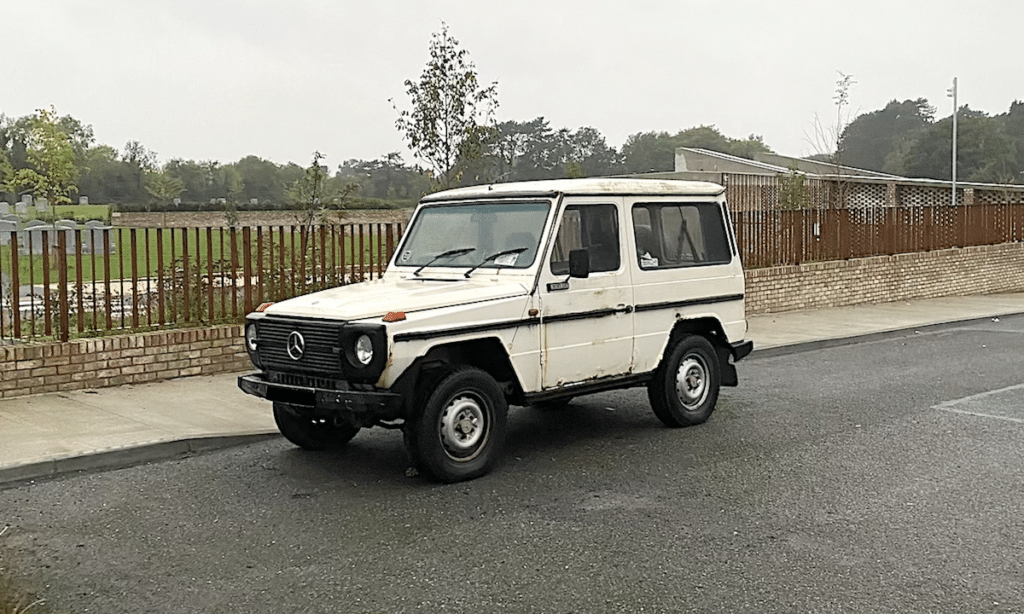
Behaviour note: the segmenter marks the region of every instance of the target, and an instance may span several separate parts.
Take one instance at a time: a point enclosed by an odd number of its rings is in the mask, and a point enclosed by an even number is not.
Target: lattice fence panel
[[[1024,203],[1024,189],[1007,189],[1003,190],[999,189],[979,189],[974,191],[974,198],[977,203],[996,205]]]

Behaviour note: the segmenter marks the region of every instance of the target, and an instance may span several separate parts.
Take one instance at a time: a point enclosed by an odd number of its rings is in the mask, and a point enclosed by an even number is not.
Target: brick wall
[[[78,340],[67,342],[0,347],[0,398],[42,393],[148,382],[192,375],[203,375],[244,370],[251,365],[242,343],[242,328],[239,324],[209,328],[135,334],[98,339]]]
[[[746,307],[748,315],[804,309],[814,309],[868,303],[878,303],[948,296],[961,296],[1024,291],[1024,243],[1004,244],[865,258],[750,270],[746,272]]]
[[[746,272],[746,306],[749,314],[950,296],[1024,291],[1024,243],[996,245],[751,270]],[[0,347],[0,398],[59,391],[140,383],[193,375],[243,371],[251,366],[243,345],[240,324],[209,328],[169,331],[57,343]]]

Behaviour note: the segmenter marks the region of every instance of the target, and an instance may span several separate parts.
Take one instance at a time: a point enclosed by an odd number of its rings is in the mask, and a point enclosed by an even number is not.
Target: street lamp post
[[[957,97],[957,78],[954,76],[952,88],[948,91],[953,100],[952,135],[952,205],[956,206],[957,156],[957,112],[958,108]]]

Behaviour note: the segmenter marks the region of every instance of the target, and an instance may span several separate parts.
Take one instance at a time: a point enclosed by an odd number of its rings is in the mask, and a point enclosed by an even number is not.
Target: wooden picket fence
[[[114,332],[137,331],[238,321],[262,302],[280,300],[314,291],[381,277],[404,227],[400,223],[368,223],[339,225],[178,228],[138,228],[110,227],[99,229],[34,228],[6,234],[0,246],[0,269],[4,281],[0,311],[0,339],[19,340],[41,337],[67,340],[72,336],[97,336]]]
[[[398,222],[336,225],[175,228],[82,228],[53,227],[0,232],[0,342],[41,338],[56,339],[239,321],[262,302],[281,300],[317,290],[381,277],[404,229]],[[741,257],[747,269],[1024,241],[1024,186],[964,187],[953,202],[949,188],[906,181],[843,181],[810,178],[800,187],[798,207],[786,196],[788,187],[781,178],[769,176],[722,175]]]

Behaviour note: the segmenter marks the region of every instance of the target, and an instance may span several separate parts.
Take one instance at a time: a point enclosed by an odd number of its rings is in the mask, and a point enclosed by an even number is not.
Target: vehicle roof
[[[708,182],[656,179],[630,178],[583,178],[581,179],[565,179],[489,184],[452,189],[424,196],[421,202],[430,202],[484,198],[532,197],[553,197],[561,194],[568,195],[624,195],[647,196],[716,196],[724,192],[724,188],[720,185]]]

